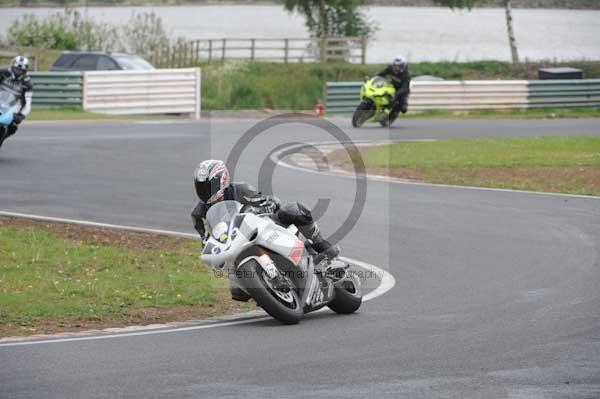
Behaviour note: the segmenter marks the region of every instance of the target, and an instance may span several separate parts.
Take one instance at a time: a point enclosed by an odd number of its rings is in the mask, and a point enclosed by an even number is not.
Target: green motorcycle
[[[386,79],[380,76],[376,76],[371,78],[367,78],[361,87],[360,95],[361,101],[353,115],[352,124],[355,127],[359,127],[368,122],[379,122],[381,126],[385,127],[389,126],[392,122],[389,117],[393,99],[395,95],[396,91],[393,85]]]

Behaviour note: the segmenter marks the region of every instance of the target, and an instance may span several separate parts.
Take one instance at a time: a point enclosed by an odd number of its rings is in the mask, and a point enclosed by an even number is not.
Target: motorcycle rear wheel
[[[304,313],[300,300],[295,290],[292,289],[285,293],[282,292],[278,293],[267,281],[268,277],[265,274],[261,266],[254,260],[250,260],[240,267],[240,271],[244,277],[243,282],[248,293],[252,296],[259,306],[275,319],[284,324],[297,324],[301,319]]]

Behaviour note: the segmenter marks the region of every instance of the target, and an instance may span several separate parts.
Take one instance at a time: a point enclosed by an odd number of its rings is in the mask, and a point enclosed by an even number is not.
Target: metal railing
[[[600,79],[586,79],[584,80],[553,80],[529,81],[528,86],[529,92],[528,99],[530,107],[547,107],[554,106],[575,107],[600,106]]]
[[[411,85],[411,93],[409,101],[409,109],[414,110],[441,109],[452,110],[519,108],[548,107],[583,107],[600,106],[600,79],[584,80],[512,81],[413,81]],[[326,111],[331,114],[353,112],[360,101],[359,97],[361,82],[327,82],[325,86]]]
[[[83,100],[83,72],[32,72],[31,74],[33,85],[33,90],[32,105],[35,107],[53,107],[76,106],[82,106]]]
[[[100,71],[78,72],[31,72],[33,87],[32,106],[36,108],[75,106],[91,112],[114,114],[161,114],[174,113],[189,114],[196,118],[200,118],[200,68],[195,68],[184,69],[137,71]]]
[[[317,62],[344,61],[364,64],[366,60],[366,49],[367,41],[366,37],[328,37],[324,38],[249,38],[198,39],[186,42],[181,42],[146,56],[154,65],[162,67],[183,67],[196,65],[200,62],[222,61],[230,59],[292,63]]]
[[[198,119],[200,118],[200,68],[189,68],[187,69],[169,69],[134,71],[92,71],[84,73],[84,86],[83,109],[87,111],[110,114],[168,114],[172,113],[189,114]]]

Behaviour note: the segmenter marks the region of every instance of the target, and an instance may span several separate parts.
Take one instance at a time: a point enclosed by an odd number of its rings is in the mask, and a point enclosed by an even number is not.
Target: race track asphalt
[[[340,398],[600,398],[600,199],[552,195],[395,184],[369,180],[366,202],[352,231],[340,241],[344,255],[377,265],[393,274],[397,282],[391,291],[367,303],[353,316],[339,316],[329,312],[307,316],[298,326],[283,326],[271,321],[165,334],[22,346],[0,347],[0,398],[213,398],[217,397]],[[195,202],[192,181],[195,163],[206,158],[227,158],[236,142],[257,120],[206,119],[200,122],[151,123],[129,122],[25,123],[20,132],[0,149],[0,210],[188,232],[193,232],[189,213]],[[545,135],[600,135],[600,120],[488,121],[399,120],[395,129],[352,129],[345,119],[332,120],[354,140],[394,140],[459,137]],[[355,202],[354,180],[277,167],[272,180],[274,192],[284,200],[299,200],[313,207],[318,198],[329,199],[329,206],[318,222],[327,235],[342,225]],[[273,149],[289,143],[333,141],[332,137],[316,127],[290,121],[270,129],[246,146],[235,171],[236,178],[256,184],[260,167]]]

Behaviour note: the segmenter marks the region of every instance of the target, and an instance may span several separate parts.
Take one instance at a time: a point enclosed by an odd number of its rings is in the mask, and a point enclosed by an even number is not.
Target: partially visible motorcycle
[[[327,306],[336,313],[345,314],[353,313],[361,306],[362,300],[361,281],[356,274],[349,269],[349,265],[337,260],[326,266],[315,265],[313,258],[315,254],[298,233],[298,229],[293,225],[286,227],[277,224],[270,214],[255,214],[255,209],[247,207],[236,201],[227,200],[217,203],[210,208],[206,216],[208,235],[204,242],[201,259],[213,267],[217,273],[226,274],[229,278],[232,289],[241,290],[249,301],[250,297],[271,316],[284,324],[297,324],[305,314]]]
[[[394,121],[390,119],[391,105],[396,92],[394,87],[385,77],[375,76],[365,80],[361,87],[360,94],[361,103],[358,106],[353,114],[352,123],[353,127],[361,127],[364,123],[371,122],[378,122],[382,126],[387,127]]]
[[[9,125],[13,122],[14,118],[18,111],[20,104],[16,96],[12,93],[8,91],[4,90],[0,90],[0,146],[8,134],[8,129]]]

